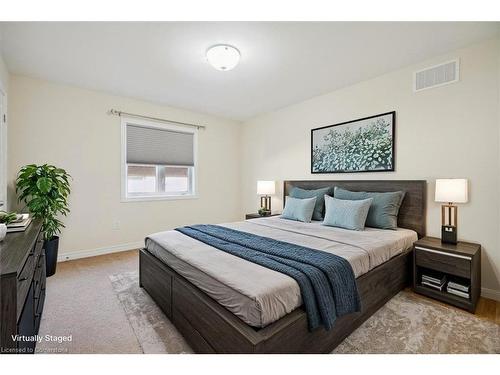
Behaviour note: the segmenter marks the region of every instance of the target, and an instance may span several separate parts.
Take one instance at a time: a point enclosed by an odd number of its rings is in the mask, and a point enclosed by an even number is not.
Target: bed
[[[140,284],[151,296],[183,335],[195,351],[201,353],[324,353],[329,352],[395,294],[406,286],[410,278],[411,247],[416,239],[425,235],[425,181],[284,181],[284,196],[295,186],[307,189],[336,186],[355,191],[375,191],[379,192],[403,190],[406,194],[398,216],[398,231],[368,228],[361,232],[323,226],[316,222],[306,224],[274,217],[222,224],[223,226],[336,254],[348,260],[354,272],[362,306],[362,311],[339,317],[331,330],[319,329],[309,332],[298,285],[292,278],[216,249],[176,231],[161,232],[148,237],[145,248],[140,250]]]

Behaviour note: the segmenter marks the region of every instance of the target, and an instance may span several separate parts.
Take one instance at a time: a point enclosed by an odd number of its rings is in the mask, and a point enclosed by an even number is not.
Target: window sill
[[[137,202],[158,201],[184,200],[199,199],[198,195],[180,195],[178,196],[152,196],[130,197],[122,197],[121,202],[124,203]]]

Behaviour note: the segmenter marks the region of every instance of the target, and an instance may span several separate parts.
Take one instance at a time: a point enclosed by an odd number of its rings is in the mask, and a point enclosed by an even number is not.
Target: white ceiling
[[[440,23],[296,22],[204,22],[121,23],[111,22],[68,23],[2,22],[0,28],[4,60],[11,72],[147,100],[239,120],[243,120],[343,87],[356,83],[496,35],[498,31],[497,23]],[[240,65],[228,72],[217,71],[205,61],[205,50],[217,42],[235,45],[243,53]]]

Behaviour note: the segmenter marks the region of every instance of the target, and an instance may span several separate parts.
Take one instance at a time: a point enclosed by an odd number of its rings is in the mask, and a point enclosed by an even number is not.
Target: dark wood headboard
[[[425,236],[426,232],[426,202],[427,182],[424,180],[328,180],[303,180],[301,181],[284,181],[284,197],[288,195],[291,187],[299,187],[305,189],[316,189],[325,187],[336,186],[353,191],[381,192],[400,191],[406,192],[398,217],[398,226],[402,228],[411,229],[417,232],[419,238]]]

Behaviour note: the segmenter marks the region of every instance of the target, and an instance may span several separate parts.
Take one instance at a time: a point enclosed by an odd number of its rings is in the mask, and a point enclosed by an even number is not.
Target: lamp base
[[[263,196],[262,195],[260,199],[261,203],[261,209],[271,212],[271,197],[267,195]]]
[[[258,210],[258,214],[263,217],[269,216],[271,215],[271,211],[267,210],[263,208],[262,208]]]
[[[448,225],[443,225],[442,227],[441,238],[441,242],[446,243],[453,244],[457,244],[457,228],[456,226]]]

